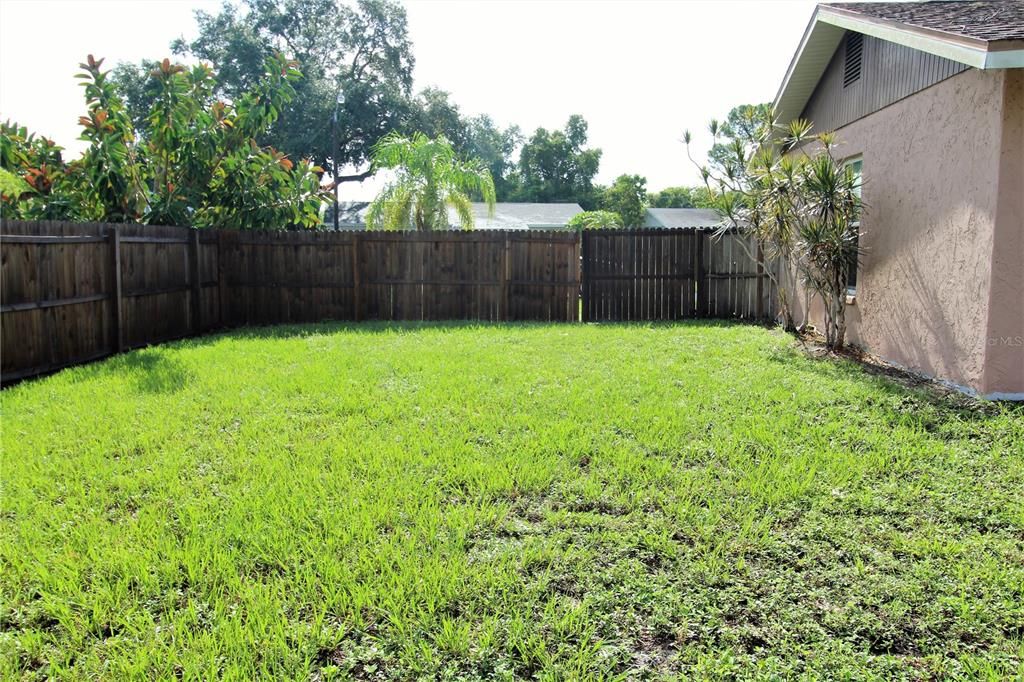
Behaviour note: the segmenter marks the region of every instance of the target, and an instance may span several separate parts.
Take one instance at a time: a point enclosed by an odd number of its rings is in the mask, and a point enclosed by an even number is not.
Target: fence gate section
[[[751,319],[764,319],[773,310],[774,292],[770,286],[755,242],[749,237],[732,231],[719,235],[707,230],[683,229],[642,229],[638,230],[586,231],[582,234],[582,316],[584,321],[641,321],[674,320],[703,317]]]

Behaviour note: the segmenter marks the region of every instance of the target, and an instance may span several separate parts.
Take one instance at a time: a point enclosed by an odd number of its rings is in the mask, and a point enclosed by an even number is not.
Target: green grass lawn
[[[13,387],[3,392],[2,506],[0,513],[0,673],[4,678],[367,679],[662,679],[666,678],[863,679],[1004,678],[1019,675],[1024,657],[1024,410],[973,406],[900,387],[851,363],[808,358],[781,332],[723,324],[674,325],[315,326],[246,331],[150,348]]]

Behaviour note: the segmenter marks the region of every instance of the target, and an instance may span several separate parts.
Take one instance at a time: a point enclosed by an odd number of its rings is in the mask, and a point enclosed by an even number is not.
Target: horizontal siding
[[[971,68],[961,63],[873,37],[865,35],[863,39],[863,61],[860,79],[844,88],[843,80],[846,40],[841,41],[830,63],[800,116],[812,122],[815,130],[819,132],[837,129],[943,80]]]

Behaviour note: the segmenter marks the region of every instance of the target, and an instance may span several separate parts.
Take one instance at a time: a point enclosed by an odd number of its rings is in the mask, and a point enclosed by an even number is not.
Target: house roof
[[[584,210],[576,203],[530,203],[500,202],[495,205],[494,215],[489,217],[486,203],[472,203],[475,229],[557,229],[564,228],[572,217]],[[458,226],[459,222],[455,212],[449,208],[449,220],[453,226]]]
[[[933,0],[928,2],[845,2],[828,4],[829,9],[862,15],[866,17],[903,24],[913,28],[940,32],[983,41],[1024,40],[1024,0],[1001,0],[997,2],[954,0],[937,1]]]
[[[578,204],[537,204],[502,202],[495,205],[495,216],[492,220],[499,221],[520,222],[531,228],[538,229],[564,227],[572,216],[578,213],[583,213],[583,208]],[[487,204],[473,204],[473,215],[478,222],[477,227],[487,219]]]
[[[799,117],[846,31],[853,31],[953,60],[980,69],[1024,67],[1024,0],[934,0],[923,2],[839,3],[819,4],[813,14],[786,73],[774,102],[776,113],[780,121],[787,122]]]
[[[722,224],[722,216],[713,210],[707,209],[685,208],[648,208],[645,213],[643,228],[688,228],[707,229],[716,228]]]
[[[370,202],[362,201],[349,201],[345,202],[339,202],[338,208],[339,220],[339,226],[348,229],[365,226],[365,217]],[[326,220],[327,224],[332,224],[332,220],[329,215]],[[328,211],[334,210],[329,208]]]
[[[502,202],[495,205],[494,216],[489,216],[486,203],[472,203],[472,209],[476,229],[495,229],[516,230],[539,229],[560,229],[566,226],[570,218],[584,210],[577,203],[522,203]],[[370,202],[358,201],[339,202],[339,227],[346,229],[366,229],[366,214]],[[456,229],[459,225],[458,215],[450,207],[448,211],[450,225]],[[332,222],[329,216],[325,221],[329,226]]]

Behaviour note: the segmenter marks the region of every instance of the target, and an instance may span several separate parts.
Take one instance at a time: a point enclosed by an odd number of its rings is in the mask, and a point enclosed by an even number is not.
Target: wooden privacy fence
[[[335,320],[450,320],[454,319],[564,321],[577,319],[579,243],[574,233],[490,231],[411,233],[380,232],[258,233],[220,231],[218,237],[223,266],[223,326]]]
[[[649,229],[644,230],[588,231],[582,232],[582,320],[588,321],[673,320],[702,317],[764,320],[772,316],[777,306],[776,293],[766,272],[753,237],[732,232],[717,236],[706,230],[682,229]]]
[[[5,382],[106,356],[127,349],[239,325],[348,320],[444,320],[459,319],[565,321],[577,319],[579,280],[579,246],[576,234],[514,231],[408,233],[240,232],[153,226],[3,221],[0,230],[0,299],[2,351],[0,375]]]
[[[765,319],[775,310],[775,295],[758,262],[739,246],[742,235],[728,234],[718,240],[704,230],[658,230],[575,232],[494,231],[411,233],[341,232],[240,232],[153,226],[6,221],[0,223],[0,334],[0,381],[9,382],[145,345],[242,325],[311,322],[326,320],[485,320],[578,321],[581,295],[584,321],[668,320],[701,317]]]

